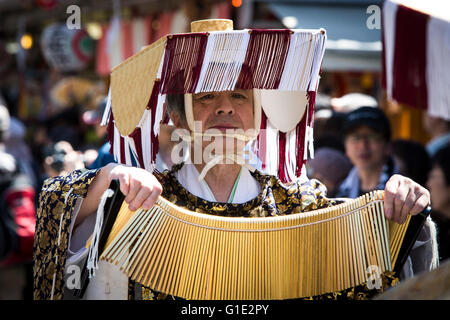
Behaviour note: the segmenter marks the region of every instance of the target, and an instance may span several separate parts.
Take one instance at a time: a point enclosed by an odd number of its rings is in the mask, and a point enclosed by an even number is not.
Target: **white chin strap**
[[[233,153],[217,155],[212,156],[212,159],[208,161],[204,168],[202,170],[198,178],[198,181],[201,181],[206,175],[209,170],[214,166],[227,159],[232,161],[245,167],[251,171],[253,172],[256,169],[250,165],[247,161],[244,155],[249,152],[245,152],[239,153]]]
[[[257,138],[260,129],[261,121],[261,105],[260,90],[253,90],[254,120],[254,129],[251,134],[247,133],[242,134],[236,133],[208,132],[204,133],[200,131],[196,131],[195,123],[193,113],[193,103],[192,94],[184,94],[185,113],[188,126],[190,130],[190,135],[181,134],[181,138],[185,141],[190,143],[198,141],[202,141],[204,137],[211,138],[215,137],[218,138],[230,138],[242,141],[247,143]],[[226,152],[222,154],[211,155],[205,166],[199,175],[198,179],[200,182],[211,168],[227,159],[248,169],[253,172],[256,169],[248,163],[250,156],[250,151]]]

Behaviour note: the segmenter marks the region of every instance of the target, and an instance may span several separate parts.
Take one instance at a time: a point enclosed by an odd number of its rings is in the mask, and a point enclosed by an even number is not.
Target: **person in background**
[[[26,129],[25,125],[18,119],[11,116],[10,122],[10,126],[9,131],[4,140],[5,148],[6,152],[14,156],[22,172],[23,172],[29,177],[35,188],[35,190],[40,190],[41,185],[39,179],[39,169],[38,165],[32,155],[31,150],[28,145],[25,141]]]
[[[389,181],[396,177],[401,176],[391,154],[391,130],[389,120],[381,109],[374,107],[361,107],[347,114],[346,120],[344,124],[345,147],[347,156],[354,166],[339,188],[336,197],[344,197],[355,198],[373,190],[389,189]],[[400,279],[406,279],[418,273],[438,267],[436,231],[434,222],[429,216],[425,223],[427,227],[422,229],[417,239],[414,251],[410,255],[400,274]],[[401,184],[410,185],[415,182],[410,178],[406,177]],[[401,201],[404,196],[398,196],[395,201]],[[402,209],[403,214],[408,215],[408,209]],[[415,194],[415,190],[409,191]]]
[[[52,144],[47,147],[46,156],[44,160],[44,166],[45,172],[48,177],[55,177],[61,175],[65,175],[73,171],[85,168],[83,160],[83,156],[81,152],[75,151],[70,143],[66,141],[59,141],[58,143]]]
[[[431,215],[436,224],[437,229],[439,257],[441,261],[448,259],[450,256],[450,143],[440,149],[432,159],[432,169],[428,177],[427,186],[430,191],[431,199],[431,206],[433,210]]]
[[[337,189],[352,167],[350,162],[343,152],[340,151],[333,148],[324,147],[319,149],[315,153],[314,158],[309,160],[307,165],[308,177],[312,179],[316,179],[322,182],[327,187],[327,196],[332,198],[336,195]]]
[[[330,102],[330,97],[322,93],[317,93],[315,102],[314,117],[314,142],[321,136],[327,132],[326,126],[328,119],[332,116],[333,112]]]
[[[96,159],[98,158],[99,153],[97,149],[93,148],[86,148],[83,152],[83,158],[84,166],[87,168],[91,167]]]
[[[395,164],[398,169],[399,173],[415,181],[424,186],[426,185],[427,180],[430,169],[430,158],[424,146],[420,143],[408,140],[398,139],[391,142],[392,155]]]
[[[354,167],[340,186],[336,196],[343,197],[355,198],[368,192],[377,189],[382,190],[390,177],[398,172],[390,153],[391,130],[389,120],[381,109],[374,107],[361,107],[347,114],[343,129],[346,154],[354,166]]]
[[[336,97],[332,99],[325,95],[319,95],[315,98],[319,101],[318,105],[316,99],[316,106],[314,118],[314,142],[315,150],[324,147],[335,149],[345,153],[345,149],[343,141],[343,137],[342,128],[346,113],[347,107],[341,109],[333,107],[331,101],[336,101]],[[345,103],[349,103],[348,98],[341,102],[341,106]]]
[[[429,115],[426,111],[423,114],[423,124],[425,131],[429,134],[431,138],[426,147],[426,148],[431,158],[436,154],[438,150],[449,143],[450,143],[450,120],[446,120],[442,118],[436,117]]]
[[[326,110],[322,110],[319,114],[319,119],[315,115],[314,124],[314,145],[315,149],[319,149],[323,147],[331,148],[339,151],[345,153],[345,149],[343,139],[342,128],[343,122],[345,119],[345,114],[338,112]],[[323,117],[324,113],[329,111],[331,113],[329,116]],[[317,129],[316,124],[320,124]]]
[[[35,191],[31,180],[28,175],[24,173],[13,155],[7,152],[5,147],[4,140],[8,133],[10,126],[10,118],[8,109],[3,105],[0,104],[0,301],[5,299],[13,300],[31,299],[32,293],[32,271],[31,267],[36,218],[35,201]]]
[[[363,106],[374,107],[378,107],[378,103],[376,99],[372,96],[360,93],[355,92],[353,93],[349,93],[341,97],[333,98],[330,101],[331,107],[335,112],[348,113],[353,111]]]
[[[46,120],[46,133],[48,138],[51,143],[56,143],[60,141],[66,141],[72,145],[74,149],[79,150],[81,149],[84,143],[84,139],[83,134],[81,128],[81,107],[78,105],[74,105],[71,107],[63,110],[57,113]]]
[[[87,166],[89,169],[93,169],[100,168],[111,162],[115,162],[114,158],[110,151],[110,144],[107,140],[107,127],[101,125],[103,114],[107,104],[107,99],[103,98],[98,104],[96,109],[92,110],[85,111],[82,116],[83,123],[89,126],[94,126],[98,141],[101,141],[101,146],[98,151],[96,159]]]
[[[343,143],[344,137],[343,126],[345,122],[347,114],[363,106],[378,108],[378,101],[373,97],[366,94],[356,92],[352,92],[339,97],[331,98],[329,101],[332,114],[327,121],[325,125],[325,134],[319,139],[318,144],[326,144],[333,141],[332,139],[341,141],[338,145],[337,150],[342,146],[342,149],[345,150]]]

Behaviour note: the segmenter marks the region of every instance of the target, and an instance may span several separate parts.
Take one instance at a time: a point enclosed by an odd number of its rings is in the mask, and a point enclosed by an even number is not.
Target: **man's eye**
[[[232,96],[233,98],[238,99],[246,99],[246,98],[243,94],[237,93],[233,93]]]
[[[197,98],[197,99],[201,101],[205,101],[210,100],[214,98],[214,95],[212,94],[206,94],[204,95]]]

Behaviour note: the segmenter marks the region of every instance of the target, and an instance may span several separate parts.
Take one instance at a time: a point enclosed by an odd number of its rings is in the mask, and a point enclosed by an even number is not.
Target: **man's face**
[[[252,90],[242,90],[238,89],[233,91],[217,92],[204,92],[193,95],[193,107],[194,121],[200,121],[202,125],[202,132],[213,129],[219,130],[224,133],[231,130],[241,129],[245,131],[254,127],[253,102],[253,95]]]
[[[198,124],[201,124],[201,132],[214,135],[212,138],[204,137],[202,141],[202,149],[207,150],[206,154],[216,154],[240,152],[244,149],[246,142],[242,140],[234,139],[229,136],[225,138],[220,135],[225,134],[238,134],[242,135],[250,130],[254,129],[253,94],[252,90],[242,90],[238,89],[233,91],[217,92],[206,92],[193,95],[193,116],[196,123],[196,130],[199,130]],[[205,156],[205,150],[202,154]]]
[[[384,165],[388,152],[387,148],[388,144],[384,139],[381,133],[379,133],[367,126],[360,126],[345,137],[345,147],[347,156],[355,166],[363,170],[379,168],[380,166]]]
[[[445,208],[449,206],[450,202],[450,186],[446,184],[445,175],[443,170],[439,166],[435,166],[429,174],[427,182],[427,187],[429,188],[431,197],[431,204],[436,210],[444,212],[446,211]]]

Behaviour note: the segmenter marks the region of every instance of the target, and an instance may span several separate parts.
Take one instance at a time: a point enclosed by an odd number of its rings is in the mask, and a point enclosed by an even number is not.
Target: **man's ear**
[[[181,128],[183,127],[182,122],[180,116],[177,112],[173,111],[171,111],[169,115],[173,123],[176,128]]]

